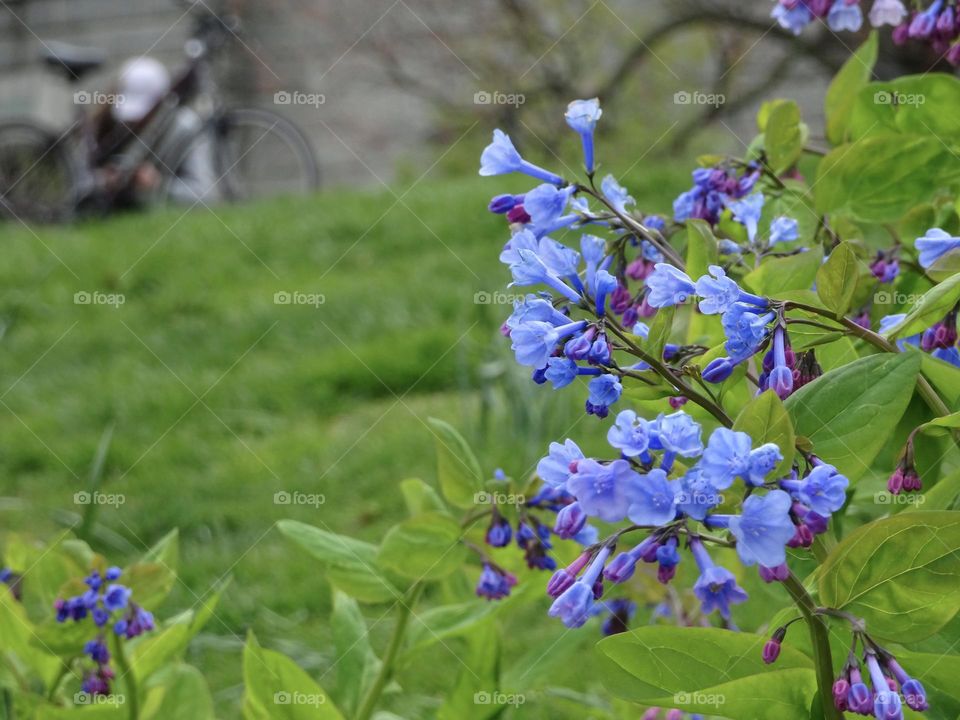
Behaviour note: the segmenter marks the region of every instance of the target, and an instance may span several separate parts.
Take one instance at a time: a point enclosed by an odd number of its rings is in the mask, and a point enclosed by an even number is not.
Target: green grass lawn
[[[506,233],[501,219],[484,212],[485,203],[503,183],[472,181],[420,184],[397,204],[390,193],[339,192],[257,206],[132,215],[65,228],[2,227],[5,254],[0,283],[0,530],[51,538],[77,522],[84,507],[74,503],[74,494],[87,488],[91,463],[104,430],[114,428],[102,478],[103,492],[124,494],[123,506],[101,508],[90,544],[121,564],[177,526],[181,532],[181,580],[165,609],[190,608],[221,575],[233,575],[233,589],[189,655],[207,676],[222,708],[240,697],[240,645],[248,628],[319,675],[333,662],[326,645],[329,593],[316,569],[271,527],[285,516],[374,540],[404,513],[398,482],[411,476],[433,481],[433,437],[424,419],[438,416],[461,428],[479,450],[485,471],[501,465],[514,475],[526,474],[547,443],[581,418],[581,397],[553,397],[514,368],[497,329],[508,308],[474,303],[475,292],[503,289],[508,277],[496,258]],[[686,184],[686,170],[633,177],[632,187],[645,206],[668,210],[670,199]],[[324,494],[326,503],[316,508],[276,505],[273,495],[281,490]],[[77,292],[124,295],[120,306],[75,303]],[[323,294],[323,304],[277,304],[275,293]],[[440,693],[451,675],[421,671],[424,686]],[[374,647],[382,646],[388,624],[373,625]]]

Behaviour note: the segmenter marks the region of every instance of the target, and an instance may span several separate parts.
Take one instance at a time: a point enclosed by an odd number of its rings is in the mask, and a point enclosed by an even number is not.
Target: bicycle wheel
[[[261,109],[233,109],[225,112],[215,120],[213,150],[219,191],[230,201],[240,201],[287,195],[301,195],[315,190],[319,184],[319,169],[310,143],[304,134],[292,123],[279,115]]]
[[[13,122],[0,125],[0,215],[31,222],[57,222],[69,219],[75,210],[77,181],[75,169],[66,145],[53,134],[26,122]]]

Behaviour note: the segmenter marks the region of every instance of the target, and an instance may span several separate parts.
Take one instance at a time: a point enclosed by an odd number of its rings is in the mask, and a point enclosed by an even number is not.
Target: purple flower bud
[[[658,568],[657,578],[660,583],[666,585],[675,577],[677,570],[677,566],[668,566],[660,565]]]
[[[575,502],[564,507],[558,512],[554,528],[554,532],[562,539],[569,539],[578,534],[583,528],[587,520],[587,515],[583,511],[579,503]]]
[[[509,522],[497,513],[495,513],[487,530],[485,537],[486,543],[493,547],[505,547],[510,543],[512,535],[512,530]]]
[[[797,526],[795,535],[788,541],[787,546],[792,548],[805,547],[810,547],[813,543],[813,534],[810,529],[803,523]]]
[[[735,367],[735,365],[729,357],[721,357],[713,360],[703,369],[702,376],[705,381],[712,383],[719,383],[724,381],[730,377]]]
[[[614,584],[626,581],[634,574],[637,560],[631,553],[622,552],[617,555],[607,566],[604,571],[605,578]]]
[[[773,664],[779,656],[781,649],[781,642],[775,638],[771,638],[764,645],[762,653],[762,658],[765,664]]]
[[[489,211],[496,214],[504,214],[510,211],[518,204],[522,203],[522,196],[515,196],[511,194],[501,194],[492,198],[488,206]]]
[[[556,598],[572,586],[576,579],[575,575],[569,572],[568,568],[563,568],[557,570],[551,578],[547,586],[547,594],[551,597]]]
[[[507,212],[507,218],[510,223],[526,224],[530,222],[531,218],[524,208],[522,204],[515,206]]]
[[[869,688],[862,681],[860,673],[857,668],[850,669],[850,688],[847,699],[849,711],[865,715],[871,714],[873,710],[873,695]]]
[[[850,688],[850,683],[844,678],[838,678],[832,686],[832,693],[835,707],[842,712],[848,709],[848,696]]]
[[[787,563],[782,564],[772,568],[766,567],[762,565],[759,566],[759,574],[762,580],[767,583],[771,583],[777,581],[785,581],[789,576],[790,572]]]

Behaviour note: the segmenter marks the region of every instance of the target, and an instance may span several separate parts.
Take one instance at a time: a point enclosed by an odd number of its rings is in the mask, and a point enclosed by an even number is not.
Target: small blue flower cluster
[[[864,654],[864,663],[873,689],[864,682],[858,659],[851,653],[832,689],[834,703],[837,709],[863,715],[872,715],[882,720],[903,720],[903,703],[916,712],[923,712],[929,708],[925,689],[921,683],[908,675],[893,656],[871,642]]]
[[[874,0],[868,17],[872,27],[893,26],[892,40],[898,45],[902,45],[909,39],[919,40],[929,45],[936,54],[945,57],[952,65],[960,65],[960,18],[953,3],[935,0],[926,8],[909,11],[902,0]],[[778,0],[771,14],[783,28],[797,35],[817,19],[825,20],[828,27],[834,32],[848,31],[857,33],[863,25],[864,16],[860,0]]]
[[[548,487],[574,496],[573,512],[584,523],[589,516],[611,523],[629,520],[636,528],[652,530],[646,540],[610,559],[620,534],[586,550],[571,566],[557,570],[548,585],[548,594],[556,598],[549,612],[570,627],[580,627],[590,615],[592,604],[604,594],[603,579],[619,584],[632,576],[639,561],[657,563],[660,582],[672,581],[680,560],[680,541],[683,536],[701,574],[693,589],[706,614],[715,610],[728,619],[731,605],[747,599],[730,571],[713,563],[701,535],[691,524],[694,520],[706,528],[727,530],[732,535],[740,561],[749,566],[759,565],[761,576],[768,582],[787,578],[786,548],[812,545],[813,536],[826,530],[830,516],[844,505],[847,480],[834,467],[810,456],[811,471],[801,479],[795,475],[771,483],[766,479],[783,459],[779,448],[770,442],[755,448],[748,434],[720,427],[713,432],[704,448],[700,425],[682,411],[649,422],[628,409],[619,413],[608,434],[608,443],[622,454],[618,460],[587,459],[573,440],[550,444],[549,454],[538,463],[537,473]],[[714,512],[738,478],[748,490],[739,515]],[[687,469],[674,473],[676,458],[699,459]]]
[[[131,639],[154,629],[154,619],[151,613],[131,601],[132,589],[117,582],[122,573],[119,567],[110,567],[102,574],[95,570],[83,580],[89,589],[82,594],[66,599],[57,599],[54,604],[57,622],[62,623],[69,619],[77,623],[91,617],[98,634],[84,645],[84,653],[95,663],[95,669],[85,674],[82,686],[83,692],[93,695],[110,695],[110,681],[116,676],[109,665],[110,653],[106,643],[105,629],[109,624],[116,636]]]

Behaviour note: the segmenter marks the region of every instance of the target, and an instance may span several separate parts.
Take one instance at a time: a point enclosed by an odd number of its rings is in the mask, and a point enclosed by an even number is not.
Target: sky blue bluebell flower
[[[749,242],[755,243],[759,223],[765,199],[762,193],[756,192],[744,198],[727,203],[727,206],[730,210],[735,220],[745,226],[748,236]]]
[[[916,14],[909,26],[908,31],[909,37],[920,39],[928,38],[933,33],[938,17],[943,6],[943,0],[935,0],[927,9]]]
[[[568,126],[580,135],[582,143],[586,169],[589,174],[594,172],[594,134],[596,125],[602,114],[598,98],[573,100],[568,106],[565,116]]]
[[[563,215],[569,201],[576,189],[572,184],[562,188],[549,183],[540,185],[526,193],[523,205],[533,224],[541,227],[550,225]]]
[[[691,467],[679,480],[673,481],[674,490],[678,509],[685,514],[698,521],[703,521],[709,511],[724,501],[723,495],[719,491],[703,474],[699,466]]]
[[[641,479],[626,460],[617,460],[605,465],[589,458],[578,461],[577,472],[571,475],[567,481],[567,490],[576,497],[581,507],[589,516],[598,518],[607,522],[618,522],[627,516],[628,509],[638,497],[638,486]]]
[[[660,415],[655,422],[653,446],[670,454],[690,458],[699,456],[703,451],[703,445],[701,439],[701,426],[689,415],[681,410],[669,415]]]
[[[696,294],[700,297],[699,308],[702,313],[710,315],[724,313],[735,303],[740,300],[741,290],[737,283],[731,278],[727,277],[722,267],[714,265],[709,267],[710,274],[701,276],[696,283]]]
[[[604,263],[606,248],[606,243],[603,239],[593,235],[586,234],[581,237],[581,252],[585,265],[585,271],[584,275],[587,289],[593,292],[593,280],[598,270]]]
[[[603,418],[606,414],[607,409],[618,401],[622,393],[623,388],[618,376],[611,374],[604,374],[591,380],[588,385],[588,407],[592,408],[592,412]]]
[[[576,321],[560,326],[555,326],[547,322],[535,321],[529,321],[512,329],[510,336],[517,361],[521,365],[537,368],[545,368],[559,343],[571,335],[581,331],[586,327],[586,321]]]
[[[549,183],[560,185],[564,184],[563,178],[523,159],[508,136],[497,128],[493,133],[493,140],[484,150],[481,155],[481,167],[479,173],[482,177],[520,172]]]
[[[780,486],[791,493],[798,500],[820,515],[827,517],[842,508],[846,501],[846,490],[849,484],[848,479],[839,473],[833,465],[821,464],[814,467],[808,475],[800,480],[786,480],[780,481]]]
[[[715,610],[719,612],[722,617],[728,619],[730,615],[730,606],[744,602],[748,599],[747,593],[738,585],[734,576],[730,571],[713,563],[702,543],[697,537],[690,540],[690,547],[700,571],[700,575],[694,586],[694,594],[700,600],[703,612],[709,614]]]
[[[573,302],[579,302],[580,296],[578,292],[562,281],[560,276],[550,269],[536,252],[524,249],[518,250],[519,261],[511,265],[510,269],[513,276],[513,282],[510,286],[525,286],[543,284],[554,290]]]
[[[731,487],[736,477],[744,477],[749,473],[752,442],[749,434],[720,427],[713,431],[709,439],[700,464],[701,473],[716,489],[721,490]]]
[[[694,283],[687,274],[672,265],[665,263],[656,263],[653,273],[645,280],[649,293],[646,299],[650,306],[657,308],[681,304],[695,294],[696,290]]]
[[[737,302],[722,316],[721,321],[727,339],[725,347],[733,362],[739,363],[755,354],[766,337],[767,333],[767,325],[776,318],[773,312],[764,313],[755,306],[750,304]]]
[[[736,368],[736,364],[732,358],[724,356],[713,359],[703,368],[701,375],[704,380],[711,383],[719,383],[728,379]]]
[[[909,13],[901,0],[875,0],[869,14],[869,19],[873,27],[880,27],[884,25],[889,25],[895,27],[900,25]]]
[[[513,311],[506,321],[507,327],[511,329],[530,321],[536,321],[547,322],[556,326],[563,325],[570,322],[570,318],[555,308],[552,303],[542,297],[532,294],[528,294],[523,298],[515,300]]]
[[[769,244],[772,246],[781,243],[791,242],[799,239],[798,221],[794,219],[784,216],[779,216],[771,222],[770,229]]]
[[[548,485],[560,488],[565,488],[572,473],[570,466],[584,459],[584,454],[575,442],[571,439],[567,439],[564,443],[550,442],[548,454],[537,463],[537,475]]]
[[[874,694],[873,713],[878,720],[903,720],[902,704],[899,694],[894,690],[890,689],[886,677],[881,669],[875,653],[871,650],[867,652],[865,659],[873,687]]]
[[[862,11],[858,3],[850,3],[846,0],[834,0],[833,4],[830,9],[827,16],[827,23],[830,29],[834,32],[848,31],[855,32],[861,28],[863,21],[863,16]]]
[[[752,495],[744,501],[740,515],[711,515],[705,520],[708,527],[727,527],[737,540],[736,549],[741,561],[748,566],[759,564],[769,568],[777,567],[786,561],[786,544],[795,535],[795,526],[790,517],[791,499],[789,494],[781,490],[774,490],[764,495]]]
[[[944,255],[960,248],[960,237],[954,237],[939,228],[931,228],[923,237],[915,239],[915,246],[919,254],[919,264],[927,270]]]
[[[634,206],[636,201],[623,186],[621,186],[613,176],[608,174],[603,179],[601,183],[601,191],[604,196],[618,212],[625,215],[628,213],[627,206]]]
[[[773,342],[773,367],[770,373],[768,385],[781,399],[785,399],[792,393],[794,385],[793,378],[793,370],[787,365],[785,351],[785,328],[779,324],[774,331]]]
[[[548,612],[549,616],[560,618],[567,627],[574,628],[582,626],[590,616],[590,612],[594,601],[593,586],[603,569],[605,562],[611,551],[610,546],[604,546],[598,552],[596,557],[578,580],[554,601]]]
[[[909,708],[917,712],[925,712],[929,707],[926,692],[922,684],[917,680],[909,676],[900,665],[896,659],[890,658],[886,662],[887,667],[901,686],[901,692],[905,702]]]
[[[660,469],[654,469],[645,475],[639,476],[639,481],[635,483],[635,494],[632,502],[629,506],[627,515],[631,521],[639,525],[650,526],[658,526],[666,524],[676,517],[676,500],[674,487],[668,482],[666,473]]]
[[[648,454],[652,432],[651,423],[640,417],[632,410],[625,410],[618,413],[614,425],[608,430],[607,439],[609,444],[620,451],[625,457],[642,457]]]
[[[582,530],[587,520],[587,516],[578,502],[574,502],[565,506],[558,511],[554,527],[554,532],[562,539],[569,539],[575,536]]]
[[[744,481],[753,486],[760,486],[765,482],[766,478],[779,464],[783,459],[782,453],[779,447],[773,443],[767,443],[750,451],[748,459],[748,466]]]
[[[806,26],[814,19],[813,15],[807,6],[802,2],[798,2],[793,7],[789,8],[779,3],[774,6],[771,16],[776,19],[780,26],[795,35],[799,35]]]

